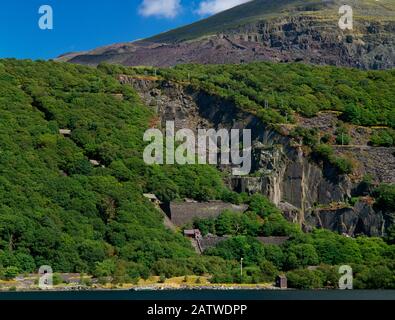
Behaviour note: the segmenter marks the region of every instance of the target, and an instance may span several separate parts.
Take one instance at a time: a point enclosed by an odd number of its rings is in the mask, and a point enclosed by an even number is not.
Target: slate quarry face
[[[126,85],[132,85],[137,91],[143,101],[157,112],[162,126],[171,118],[175,123],[176,129],[189,128],[195,131],[199,128],[225,128],[252,129],[253,140],[252,161],[252,171],[250,176],[240,177],[229,176],[225,181],[231,189],[237,192],[260,193],[265,195],[280,208],[289,221],[301,224],[307,231],[314,227],[325,228],[352,236],[361,233],[374,236],[382,236],[384,228],[395,221],[395,214],[377,212],[370,206],[360,202],[348,210],[329,208],[325,210],[316,210],[316,203],[330,208],[331,203],[343,203],[352,197],[358,186],[346,175],[338,175],[334,169],[328,166],[320,166],[305,155],[300,147],[294,147],[289,138],[266,126],[255,116],[245,113],[229,102],[201,91],[196,91],[171,82],[159,82],[125,76],[121,76],[119,80]],[[394,150],[390,148],[380,148],[365,146],[361,149],[348,146],[341,148],[335,152],[352,152],[361,165],[357,167],[361,175],[370,173],[381,183],[395,183]],[[172,213],[177,225],[181,225],[192,221],[197,217],[215,217],[224,210],[233,208],[217,205],[182,203],[173,203]],[[319,129],[322,122],[328,125],[328,115],[321,115],[322,119],[318,117],[302,123],[306,128],[313,125]],[[364,135],[355,136],[362,144]],[[219,168],[226,172],[227,168]]]
[[[256,0],[190,25],[166,32],[148,39],[127,43],[116,44],[86,52],[68,54],[60,57],[59,60],[88,65],[97,65],[102,62],[116,63],[128,66],[149,66],[166,67],[188,63],[211,64],[235,64],[259,61],[288,62],[301,62],[322,65],[331,65],[370,69],[389,69],[395,67],[395,7],[391,0],[370,1],[366,0],[351,0],[345,1],[354,9],[353,30],[342,30],[338,24],[340,18],[339,7],[345,4],[342,0],[288,1]]]

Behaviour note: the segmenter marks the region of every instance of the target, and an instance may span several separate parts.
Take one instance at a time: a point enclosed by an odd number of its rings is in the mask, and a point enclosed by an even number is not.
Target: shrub
[[[165,283],[166,279],[166,276],[162,274],[161,276],[160,274],[159,283]]]
[[[53,276],[53,285],[58,285],[64,282],[64,280],[62,276],[60,274],[56,273]]]
[[[318,133],[317,129],[311,128],[313,129],[304,128],[300,127],[296,127],[292,132],[291,130],[290,136],[294,138],[301,138],[303,142],[303,144],[308,146],[313,147],[318,144],[319,139],[318,137]]]
[[[319,264],[319,257],[317,253],[316,248],[311,244],[296,244],[292,243],[289,247],[286,252],[287,257],[286,260],[286,266],[288,270],[295,269],[301,267],[314,266]]]
[[[341,134],[336,137],[336,143],[339,145],[349,145],[351,141],[351,137],[347,134]]]
[[[395,211],[395,185],[382,184],[375,190],[373,194],[376,199],[376,205],[381,209],[387,211]]]
[[[332,157],[330,160],[331,164],[335,166],[335,167],[339,172],[341,174],[348,174],[352,173],[353,169],[353,163],[348,159],[344,157]]]
[[[320,158],[327,160],[329,160],[332,156],[334,152],[332,147],[330,145],[324,144],[320,144],[314,149],[314,153]]]
[[[4,274],[3,278],[7,280],[11,280],[13,279],[18,275],[19,271],[20,270],[16,267],[14,266],[10,266],[6,268],[5,267]]]
[[[286,273],[288,281],[288,287],[298,289],[315,289],[323,287],[323,283],[322,276],[319,271],[315,270],[299,269],[298,270],[290,271]]]
[[[354,284],[355,289],[387,289],[394,288],[395,284],[395,276],[394,271],[389,268],[388,266],[384,265],[373,265],[368,267],[363,267],[360,272],[357,273],[355,277]]]
[[[333,148],[329,145],[325,144],[319,144],[319,145],[315,147],[313,152],[315,156],[326,161],[336,168],[340,174],[348,174],[352,173],[353,169],[353,164],[351,160],[347,158],[343,157],[336,156],[335,157]]]
[[[331,140],[331,135],[327,133],[322,136],[320,141],[322,142],[320,143],[326,144],[330,142]]]
[[[376,130],[373,134],[370,139],[370,143],[374,146],[379,146],[390,147],[395,145],[395,130],[387,129],[383,130]]]
[[[268,216],[274,213],[278,213],[279,211],[273,203],[266,197],[260,194],[256,193],[257,194],[252,195],[249,202],[249,210],[257,214],[261,217],[263,218]]]
[[[275,278],[279,273],[279,271],[273,263],[269,261],[265,260],[263,260],[259,265],[261,275],[261,280],[267,282],[274,282]]]

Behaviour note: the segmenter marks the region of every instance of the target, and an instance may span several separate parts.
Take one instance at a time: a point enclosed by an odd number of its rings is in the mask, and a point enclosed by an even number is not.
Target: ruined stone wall
[[[220,201],[213,201],[209,202],[198,202],[194,203],[184,202],[170,202],[170,218],[173,224],[180,226],[193,222],[197,218],[213,218],[217,217],[226,210],[231,210],[237,212],[243,212],[247,210],[248,206],[246,205],[235,205],[227,203]]]

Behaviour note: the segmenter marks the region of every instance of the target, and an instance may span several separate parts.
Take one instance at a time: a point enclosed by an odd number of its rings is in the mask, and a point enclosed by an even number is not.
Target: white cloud
[[[180,0],[143,0],[139,8],[139,13],[143,16],[147,17],[149,16],[153,16],[169,18],[173,18],[177,16],[180,12],[181,8]]]
[[[251,1],[252,0],[205,0],[200,3],[199,8],[197,12],[201,15],[211,15],[231,8],[244,3]]]

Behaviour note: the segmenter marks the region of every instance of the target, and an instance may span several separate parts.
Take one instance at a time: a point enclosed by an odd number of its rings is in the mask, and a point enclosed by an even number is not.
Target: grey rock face
[[[102,62],[116,63],[131,66],[147,65],[151,66],[166,67],[184,63],[217,64],[244,63],[259,61],[287,62],[300,61],[322,65],[329,65],[346,66],[367,69],[389,69],[394,67],[395,55],[395,42],[394,37],[395,23],[391,20],[374,22],[366,19],[360,20],[356,19],[353,32],[342,31],[338,26],[339,17],[335,10],[331,16],[325,19],[302,15],[284,17],[248,23],[242,26],[188,41],[172,41],[146,40],[128,43],[118,44],[83,53],[75,53],[61,57],[60,59],[79,64],[96,65]]]
[[[311,227],[316,227],[329,229],[347,235],[352,236],[360,234],[371,236],[383,236],[387,220],[385,215],[381,212],[376,212],[370,205],[360,201],[353,208],[329,209],[316,209],[312,210],[306,214],[305,228],[308,230]]]
[[[316,227],[326,228],[350,235],[361,233],[369,235],[383,235],[385,220],[383,214],[375,212],[371,206],[359,203],[353,208],[346,208],[334,210],[315,210],[316,205],[328,205],[332,203],[343,202],[350,198],[357,185],[353,183],[347,175],[338,175],[335,169],[323,164],[318,164],[303,154],[302,148],[294,143],[290,138],[282,135],[275,130],[265,125],[255,116],[245,113],[229,102],[201,91],[197,91],[167,82],[154,82],[122,76],[120,82],[134,86],[145,103],[155,108],[159,115],[163,127],[168,119],[175,121],[176,129],[188,128],[196,132],[198,128],[226,128],[251,129],[253,141],[252,156],[252,173],[248,176],[237,177],[230,175],[226,181],[231,189],[239,192],[256,193],[261,193],[267,196],[281,209],[289,220],[303,225],[307,230]],[[221,167],[222,170],[229,171],[228,167]]]

